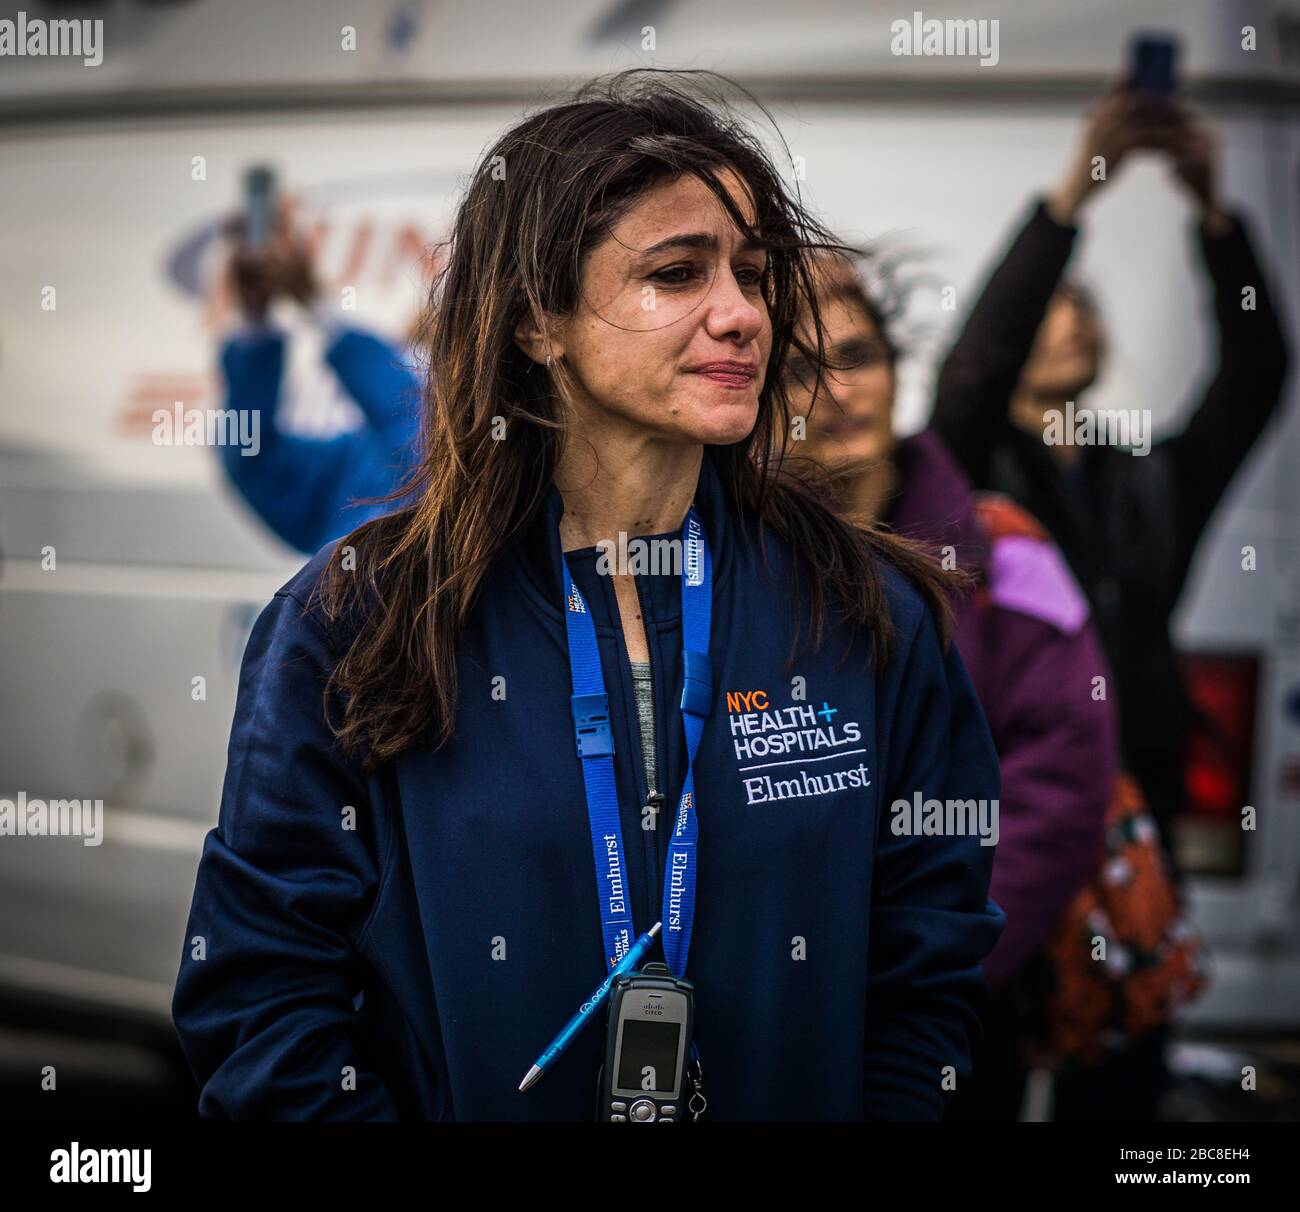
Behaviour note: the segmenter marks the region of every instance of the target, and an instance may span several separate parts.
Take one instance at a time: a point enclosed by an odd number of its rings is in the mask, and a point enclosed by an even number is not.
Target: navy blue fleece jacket
[[[604,975],[587,805],[574,743],[557,527],[564,504],[553,487],[534,522],[492,570],[460,640],[460,683],[455,740],[438,750],[415,748],[368,776],[334,749],[322,714],[321,685],[353,631],[308,607],[328,553],[322,550],[263,610],[245,651],[219,819],[203,846],[172,1011],[207,1117],[295,1119],[585,1120],[594,1117],[602,1036],[589,1028],[529,1092],[515,1088],[534,1059]],[[696,986],[696,1033],[712,1120],[940,1118],[946,1080],[967,1075],[984,987],[980,967],[1006,920],[987,896],[994,850],[974,836],[896,834],[894,800],[998,799],[1000,772],[988,729],[956,648],[942,650],[934,621],[917,593],[891,568],[882,568],[896,634],[892,658],[875,673],[862,667],[867,639],[831,617],[821,650],[784,665],[796,616],[788,586],[801,574],[787,545],[769,532],[767,571],[756,548],[757,522],[728,500],[707,450],[695,499],[714,554],[713,697],[695,767],[699,822],[698,898],[687,974]],[[592,549],[567,554],[575,581],[592,610],[609,697],[631,907],[638,932],[658,921],[667,831],[641,828],[646,797],[633,686],[613,586]],[[652,664],[659,768],[673,804],[685,769],[679,579],[669,571],[636,577]]]

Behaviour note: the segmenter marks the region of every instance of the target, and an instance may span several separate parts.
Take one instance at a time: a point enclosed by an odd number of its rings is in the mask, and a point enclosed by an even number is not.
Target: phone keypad
[[[665,1104],[657,1107],[650,1099],[640,1099],[633,1103],[630,1112],[625,1101],[611,1101],[609,1105],[610,1113],[609,1122],[676,1122],[677,1108],[675,1104]]]

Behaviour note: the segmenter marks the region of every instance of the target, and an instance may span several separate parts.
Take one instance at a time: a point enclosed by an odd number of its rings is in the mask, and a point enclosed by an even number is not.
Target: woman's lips
[[[718,360],[684,368],[690,373],[698,374],[728,389],[739,390],[751,386],[757,377],[757,364],[739,359],[718,359]]]
[[[741,372],[732,373],[706,370],[694,372],[719,384],[730,388],[739,389],[749,387],[753,381],[753,375]]]

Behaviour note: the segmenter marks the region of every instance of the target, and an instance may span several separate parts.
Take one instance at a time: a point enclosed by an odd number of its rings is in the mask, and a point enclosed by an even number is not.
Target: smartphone
[[[244,181],[244,241],[249,248],[262,248],[270,238],[275,202],[275,175],[272,169],[266,166],[254,166],[247,170]]]
[[[1132,90],[1169,98],[1178,91],[1177,64],[1179,47],[1175,37],[1168,34],[1142,33],[1134,36],[1131,44],[1129,86]]]

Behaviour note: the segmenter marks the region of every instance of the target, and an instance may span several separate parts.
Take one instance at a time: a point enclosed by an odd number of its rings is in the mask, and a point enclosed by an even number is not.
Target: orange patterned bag
[[[1095,879],[1075,898],[1041,956],[1044,978],[1041,1037],[1030,1049],[1032,1063],[1052,1066],[1096,1064],[1110,1049],[1167,1021],[1177,1007],[1198,997],[1208,981],[1208,954],[1202,939],[1187,921],[1153,821],[1139,787],[1131,775],[1120,774],[1106,816],[1106,858]]]

